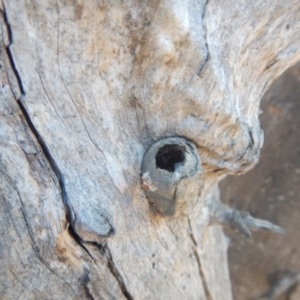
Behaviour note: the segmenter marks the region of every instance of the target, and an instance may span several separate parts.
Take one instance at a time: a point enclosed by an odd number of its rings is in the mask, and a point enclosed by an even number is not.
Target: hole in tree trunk
[[[166,170],[170,172],[174,172],[178,167],[184,163],[185,159],[185,155],[184,153],[186,150],[184,146],[175,145],[171,144],[169,144],[160,148],[156,155],[156,165],[158,168]]]

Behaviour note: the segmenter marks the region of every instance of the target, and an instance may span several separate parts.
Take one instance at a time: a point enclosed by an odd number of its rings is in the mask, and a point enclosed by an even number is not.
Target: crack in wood
[[[18,82],[19,87],[21,95],[22,95],[20,99],[16,99],[16,100],[29,128],[35,137],[41,148],[51,168],[56,176],[58,180],[61,192],[61,195],[66,212],[66,219],[70,224],[71,216],[71,210],[66,191],[62,173],[61,172],[51,154],[46,144],[41,136],[38,132],[33,123],[22,101],[26,94],[22,82],[21,77],[18,71],[10,48],[13,43],[13,35],[11,27],[7,17],[6,9],[3,2],[3,17],[5,25],[6,26],[9,38],[9,45],[5,47],[6,51],[11,67]]]
[[[88,286],[88,285],[90,281],[89,273],[87,271],[84,277],[83,284],[83,288],[88,299],[91,300],[95,300],[95,299],[90,290]]]
[[[200,257],[197,250],[197,243],[194,235],[193,232],[190,220],[187,216],[187,218],[190,231],[190,237],[194,246],[193,247],[193,254],[196,260],[198,268],[199,274],[203,287],[205,295],[207,300],[213,300],[213,298],[209,290],[207,282],[203,271],[202,268]]]
[[[101,255],[106,258],[106,265],[108,269],[117,282],[122,293],[127,300],[134,300],[133,296],[131,295],[126,286],[122,277],[122,276],[116,267],[111,253],[109,248],[106,243],[101,244],[96,242],[82,242],[88,245],[91,245],[97,248]],[[90,255],[95,262],[95,260],[91,254]]]
[[[11,50],[11,46],[13,43],[13,35],[10,23],[9,23],[7,15],[5,6],[2,0],[3,11],[2,11],[4,23],[6,27],[8,35],[8,44],[5,48],[11,67],[15,76],[17,80],[21,95],[24,96],[25,96],[26,93],[25,92],[19,71],[17,69]]]
[[[117,281],[122,292],[126,299],[130,300],[134,300],[134,299],[128,290],[120,273],[116,267],[114,263],[112,255],[107,245],[102,245],[102,249],[103,249],[107,257],[107,264],[108,268]]]
[[[66,219],[68,223],[72,224],[72,220],[74,219],[72,216],[74,213],[70,203],[69,202],[62,173],[61,172],[56,162],[52,156],[46,144],[42,138],[33,124],[27,111],[22,101],[23,98],[19,99],[17,102],[23,115],[24,116],[28,126],[38,142],[52,170],[56,176],[60,187],[61,197],[62,198],[65,209],[66,215]]]
[[[90,258],[94,261],[93,257],[85,246],[80,236],[77,234],[72,225],[72,221],[76,220],[76,215],[69,202],[62,173],[59,168],[56,162],[50,152],[45,142],[41,136],[38,132],[31,119],[22,101],[26,94],[22,82],[21,77],[16,67],[13,56],[11,52],[10,47],[13,43],[12,32],[11,27],[8,21],[6,12],[4,8],[3,17],[5,25],[6,25],[9,37],[9,44],[6,48],[6,52],[12,69],[17,80],[21,95],[20,99],[16,99],[16,100],[29,128],[35,137],[43,152],[50,166],[58,181],[60,188],[61,196],[64,206],[66,215],[66,219],[68,223],[68,230],[70,235],[83,250],[88,254]],[[120,288],[124,296],[129,300],[133,300],[133,298],[127,289],[124,283],[123,279],[121,275],[115,266],[113,259],[108,247],[107,246],[103,247],[107,257],[107,266],[112,275],[114,276],[117,281]],[[83,282],[83,287],[88,298],[94,300],[93,294],[91,294],[87,285],[90,280],[88,277],[88,281]],[[37,254],[38,259],[42,260],[41,259]],[[35,254],[36,252],[34,248]]]
[[[18,83],[18,85],[21,95],[19,99],[15,98],[16,101],[25,119],[27,125],[36,139],[42,150],[42,151],[58,181],[60,189],[61,197],[65,210],[66,220],[68,224],[68,231],[70,235],[81,248],[88,254],[90,258],[94,259],[87,249],[83,244],[79,235],[75,231],[72,225],[72,222],[76,217],[75,213],[69,202],[68,198],[62,173],[59,168],[56,162],[50,152],[45,142],[35,127],[22,101],[26,95],[20,75],[18,71],[10,48],[13,43],[13,35],[12,31],[7,15],[4,4],[2,1],[3,7],[3,11],[1,11],[3,16],[4,23],[6,27],[8,33],[9,43],[5,48],[8,60]],[[61,280],[68,285],[68,283],[61,278],[53,271],[50,268],[37,252],[35,247],[35,243],[33,239],[31,231],[29,229],[29,225],[27,221],[25,213],[22,208],[22,212],[29,235],[32,242],[33,250],[39,260],[47,269]],[[86,286],[87,282],[84,282],[83,287],[89,299],[94,299]],[[18,191],[17,192],[21,201],[21,197]]]
[[[203,63],[199,69],[199,72],[198,70],[197,74],[199,77],[210,58],[210,53],[207,38],[207,28],[204,21],[208,3],[209,3],[209,0],[207,0],[204,5],[203,9],[202,20],[203,27],[205,40],[206,54],[206,55],[205,59]]]

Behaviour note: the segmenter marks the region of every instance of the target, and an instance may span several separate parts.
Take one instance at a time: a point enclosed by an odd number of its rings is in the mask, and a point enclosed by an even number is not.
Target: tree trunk
[[[249,214],[228,208],[220,202],[217,184],[227,174],[242,174],[257,164],[264,137],[258,120],[260,99],[273,80],[300,58],[300,2],[296,0],[238,1],[151,1],[49,0],[45,1],[5,0],[2,4],[1,56],[0,135],[0,222],[1,226],[0,255],[1,260],[0,285],[0,299],[187,299],[232,300],[226,253],[228,242],[218,224],[229,225],[250,236],[250,229],[266,229],[281,232],[281,228],[266,221],[254,219]]]

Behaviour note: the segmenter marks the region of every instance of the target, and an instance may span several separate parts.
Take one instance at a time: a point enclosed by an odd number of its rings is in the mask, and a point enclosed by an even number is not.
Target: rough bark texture
[[[260,98],[274,78],[300,58],[300,1],[198,1],[21,1],[9,0],[2,3],[1,60],[1,128],[0,132],[1,194],[1,299],[194,299],[223,300],[232,299],[227,262],[227,241],[220,226],[208,226],[213,222],[229,223],[247,234],[250,227],[261,227],[261,221],[249,220],[249,216],[221,207],[216,183],[227,174],[240,174],[251,168],[258,160],[263,137],[258,118]],[[141,168],[144,153],[156,140],[172,136],[182,137],[196,145],[202,162],[201,194],[187,214],[178,212],[169,217],[152,212],[142,187]],[[280,230],[269,223],[263,223],[263,227]]]

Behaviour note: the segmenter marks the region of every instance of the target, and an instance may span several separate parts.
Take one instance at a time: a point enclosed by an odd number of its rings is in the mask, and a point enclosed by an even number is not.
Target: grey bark
[[[228,243],[220,226],[209,226],[216,223],[228,223],[249,234],[248,226],[279,230],[270,223],[258,221],[220,205],[217,183],[227,174],[242,174],[257,163],[263,138],[258,119],[260,98],[274,79],[300,58],[300,4],[298,0],[288,1],[185,1],[17,1],[11,0],[2,2],[1,30],[0,161],[1,190],[0,298],[8,299],[232,299],[226,252]],[[182,137],[195,146],[201,159],[203,173],[199,178],[201,194],[184,213],[165,215],[152,211],[142,186],[142,163],[145,152],[155,141],[167,137]],[[184,199],[185,206],[189,206],[189,199]]]

